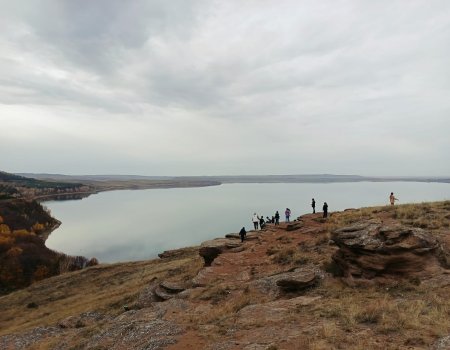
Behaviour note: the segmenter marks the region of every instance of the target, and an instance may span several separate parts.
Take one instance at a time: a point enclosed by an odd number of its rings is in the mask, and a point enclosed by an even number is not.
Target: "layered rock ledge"
[[[370,279],[382,276],[387,277],[391,276],[402,277],[421,277],[434,274],[448,267],[446,261],[448,253],[441,245],[438,240],[428,232],[420,228],[415,228],[398,225],[384,225],[379,219],[359,223],[339,229],[333,232],[331,238],[340,249],[331,257],[341,269],[346,277],[352,277]]]

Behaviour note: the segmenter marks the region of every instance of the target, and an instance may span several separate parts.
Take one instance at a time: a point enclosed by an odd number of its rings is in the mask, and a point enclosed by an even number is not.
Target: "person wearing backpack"
[[[246,237],[246,231],[244,226],[240,231],[239,233],[241,240],[242,243]]]
[[[274,217],[275,221],[275,225],[279,225],[279,223],[280,215],[278,211],[277,210]]]

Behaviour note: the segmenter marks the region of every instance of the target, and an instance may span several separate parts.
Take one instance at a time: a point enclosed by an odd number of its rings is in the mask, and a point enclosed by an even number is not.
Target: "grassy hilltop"
[[[0,298],[0,347],[8,349],[20,343],[19,349],[306,349],[443,349],[449,344],[450,324],[450,280],[449,237],[450,201],[433,203],[356,209],[332,214],[327,220],[319,214],[307,214],[292,224],[269,225],[263,231],[250,232],[244,244],[232,236],[205,243],[201,246],[166,252],[157,260],[101,265],[39,281],[29,287]],[[374,248],[375,239],[386,239],[380,247]],[[341,257],[352,257],[341,265]],[[205,264],[206,256],[212,260],[212,265]]]

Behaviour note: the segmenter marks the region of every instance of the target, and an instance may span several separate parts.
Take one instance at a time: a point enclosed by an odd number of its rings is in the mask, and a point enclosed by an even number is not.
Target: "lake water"
[[[251,217],[254,212],[267,216],[273,215],[278,209],[283,220],[285,207],[292,209],[292,218],[311,212],[310,203],[312,197],[316,198],[316,209],[321,210],[324,200],[328,203],[330,212],[345,209],[388,204],[388,196],[392,190],[402,203],[433,201],[450,199],[450,184],[436,183],[390,182],[358,182],[360,183],[300,184],[229,184],[213,187],[114,191],[97,194],[81,200],[59,201],[52,201],[44,203],[51,211],[53,216],[62,221],[62,225],[52,233],[46,243],[49,248],[72,255],[82,255],[88,257],[95,257],[102,262],[112,262],[138,260],[153,258],[161,251],[195,245],[212,238],[223,237],[225,233],[238,232],[244,225],[248,231],[252,228]]]

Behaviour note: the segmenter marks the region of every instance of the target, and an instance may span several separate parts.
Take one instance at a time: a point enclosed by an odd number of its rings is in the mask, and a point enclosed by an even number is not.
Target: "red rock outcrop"
[[[443,258],[447,255],[437,239],[423,229],[403,226],[398,224],[389,226],[381,223],[380,220],[362,222],[334,231],[331,238],[340,249],[334,254],[332,258],[342,270],[345,276],[367,279],[372,279],[378,277],[422,277],[431,276],[441,271],[446,265]]]

